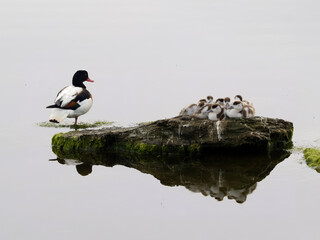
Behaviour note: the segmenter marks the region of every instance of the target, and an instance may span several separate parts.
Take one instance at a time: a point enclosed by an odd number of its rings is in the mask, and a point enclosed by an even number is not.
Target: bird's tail
[[[49,120],[51,122],[59,123],[66,119],[69,113],[69,111],[64,109],[54,108],[53,107]]]
[[[60,108],[56,105],[50,105],[45,108]]]

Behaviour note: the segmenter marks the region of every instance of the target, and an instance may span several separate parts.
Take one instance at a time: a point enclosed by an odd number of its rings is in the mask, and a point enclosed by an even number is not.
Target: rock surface
[[[247,119],[231,119],[220,121],[214,121],[197,119],[190,117],[176,117],[169,119],[159,120],[152,123],[133,128],[109,129],[74,131],[54,135],[52,139],[52,146],[55,152],[72,152],[80,155],[84,153],[99,153],[104,152],[122,154],[155,155],[153,156],[166,155],[179,155],[202,154],[213,152],[226,151],[235,153],[240,151],[253,152],[267,152],[284,149],[292,146],[293,123],[279,119],[258,117]]]

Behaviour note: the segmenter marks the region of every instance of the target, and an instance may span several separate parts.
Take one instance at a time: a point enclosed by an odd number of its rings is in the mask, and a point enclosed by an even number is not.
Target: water
[[[48,160],[57,158],[50,147],[52,135],[66,129],[39,128],[36,123],[46,121],[50,113],[44,107],[51,104],[57,92],[70,83],[73,73],[79,69],[86,69],[95,83],[86,85],[94,96],[94,105],[87,115],[80,117],[79,121],[107,120],[126,124],[149,121],[175,116],[181,108],[210,94],[215,98],[240,94],[255,104],[258,115],[281,118],[292,121],[295,127],[294,142],[296,146],[319,146],[320,133],[319,122],[320,113],[317,106],[320,51],[319,44],[319,4],[312,1],[200,1],[110,1],[30,1],[0,0],[1,67],[2,87],[0,105],[1,109],[0,144],[1,165],[0,172],[0,239],[107,239],[271,239],[318,239],[320,188],[320,175],[306,166],[301,153],[297,150],[277,165],[273,164],[264,174],[238,175],[222,175],[231,170],[224,166],[199,163],[202,175],[198,179],[191,170],[195,166],[187,162],[183,167],[167,163],[168,173],[174,180],[158,175],[154,165],[148,166],[151,170],[115,162],[109,166],[94,165],[90,174],[84,177],[77,172],[76,167]],[[228,192],[221,202],[207,189],[221,187],[219,194]],[[247,193],[245,198],[230,199],[226,196],[242,195],[240,189]],[[215,174],[209,175],[202,169],[208,169]],[[245,188],[237,187],[239,182],[244,182]]]

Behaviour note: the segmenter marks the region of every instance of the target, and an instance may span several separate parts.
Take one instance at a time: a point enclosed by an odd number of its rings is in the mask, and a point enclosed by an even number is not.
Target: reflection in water
[[[241,154],[237,155],[223,154],[182,158],[176,157],[159,157],[123,156],[108,154],[103,154],[73,155],[52,149],[58,157],[56,160],[60,163],[66,165],[75,165],[76,169],[81,176],[86,176],[92,172],[92,165],[102,165],[107,167],[111,167],[117,165],[122,165],[130,168],[134,168],[144,173],[148,173],[160,180],[161,184],[168,186],[184,186],[188,189],[193,192],[201,193],[205,196],[210,196],[221,202],[226,197],[234,200],[239,203],[245,202],[248,194],[252,193],[257,188],[257,183],[266,177],[278,163],[288,157],[291,153],[285,152],[262,155],[245,155]]]
[[[91,164],[87,164],[82,162],[78,160],[70,159],[63,159],[58,158],[54,159],[50,159],[50,161],[57,161],[61,164],[66,165],[75,165],[77,171],[80,175],[85,176],[90,175],[88,174],[92,173],[92,166]]]

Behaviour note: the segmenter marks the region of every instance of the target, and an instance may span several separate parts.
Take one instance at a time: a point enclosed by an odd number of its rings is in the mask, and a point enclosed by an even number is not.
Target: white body
[[[214,121],[218,120],[217,115],[217,113],[211,112],[209,112],[208,117],[209,120],[213,120]]]
[[[249,105],[247,105],[243,102],[239,103],[241,104],[233,104],[230,109],[227,110],[227,116],[230,118],[250,118],[255,116],[255,110],[253,106]]]
[[[199,109],[199,108],[196,104],[192,104],[182,109],[179,114],[181,116],[191,116],[196,113]]]
[[[74,110],[70,109],[53,108],[51,112],[50,119],[51,120],[55,120],[59,122],[61,122],[67,118],[74,118],[82,115],[88,112],[92,106],[93,102],[92,98],[89,98],[84,100],[80,102],[80,101],[76,102],[81,106]],[[83,88],[79,87],[69,86],[61,90],[58,94],[55,100],[55,103],[63,108],[67,106],[71,102],[75,99],[75,97],[83,91]]]
[[[246,118],[251,118],[255,116],[255,110],[253,106],[245,105],[243,109],[246,113]]]
[[[68,87],[63,88],[58,94],[54,101],[56,103],[62,103],[60,104],[56,104],[59,105],[60,107],[64,107],[68,105],[76,96],[76,95],[80,94],[83,90],[83,88],[79,87],[72,86],[68,86]]]
[[[223,108],[219,106],[220,107],[213,108],[209,111],[208,118],[210,120],[216,121],[217,120],[224,120],[225,118],[225,114],[223,118],[224,119],[219,119],[218,116],[220,114],[224,114],[224,110],[225,112],[224,108]]]
[[[195,116],[199,118],[204,119],[208,118],[209,111],[211,108],[211,104],[206,104],[206,105],[199,109],[194,115]]]
[[[243,105],[242,103],[236,104],[233,103],[230,110],[229,108],[227,111],[227,116],[230,118],[242,118],[244,117],[243,112]]]
[[[91,98],[89,99],[84,100],[78,104],[80,104],[80,107],[75,110],[71,110],[72,111],[68,114],[67,118],[74,118],[82,115],[88,112],[92,106],[93,102]],[[71,111],[69,110],[67,110],[67,111]]]
[[[243,118],[243,114],[238,111],[239,110],[234,109],[230,109],[228,110],[227,111],[227,116],[230,118]]]

